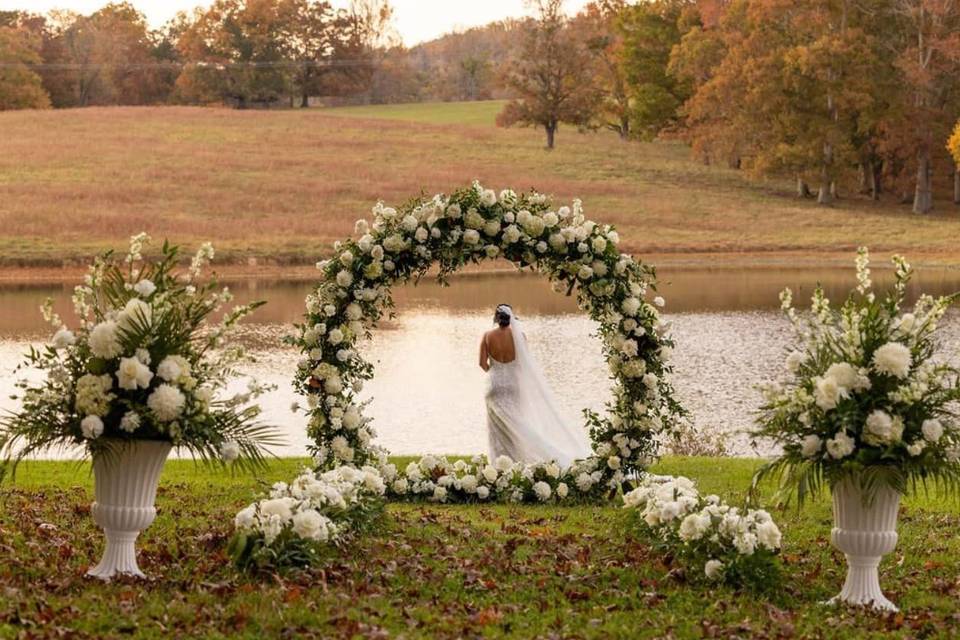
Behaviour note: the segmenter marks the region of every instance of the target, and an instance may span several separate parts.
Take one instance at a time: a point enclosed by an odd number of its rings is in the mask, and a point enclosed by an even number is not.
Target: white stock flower
[[[93,415],[88,415],[81,422],[81,430],[83,437],[90,440],[98,438],[104,432],[104,423],[100,417]]]

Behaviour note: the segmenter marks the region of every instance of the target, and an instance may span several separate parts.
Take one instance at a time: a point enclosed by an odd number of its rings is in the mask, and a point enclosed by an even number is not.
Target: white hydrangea
[[[96,325],[91,331],[88,338],[88,343],[92,354],[99,358],[110,360],[122,354],[122,348],[118,335],[117,324],[112,321],[105,321]]]
[[[90,440],[98,438],[104,432],[104,424],[101,418],[95,415],[88,415],[81,422],[81,430],[83,437]]]

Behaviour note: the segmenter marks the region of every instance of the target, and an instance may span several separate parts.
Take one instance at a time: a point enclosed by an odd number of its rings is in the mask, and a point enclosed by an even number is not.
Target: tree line
[[[502,124],[525,123],[543,127],[550,147],[559,121],[582,127],[608,127],[627,139],[673,136],[686,140],[705,163],[720,163],[757,173],[795,176],[798,194],[828,205],[844,190],[856,190],[878,200],[885,191],[924,214],[933,208],[934,184],[952,182],[955,202],[960,204],[960,132],[947,144],[960,112],[960,1],[948,0],[653,0],[632,4],[619,0],[598,0],[572,19],[562,15],[562,0],[537,0],[538,19],[524,26],[523,54],[514,61],[507,81],[521,97],[509,104],[500,117]]]
[[[160,29],[150,29],[143,14],[128,2],[110,3],[88,16],[59,10],[43,15],[17,11],[0,12],[0,109],[177,103],[198,104],[220,101],[239,107],[272,105],[284,100],[306,102],[309,95],[348,94],[369,83],[379,50],[390,46],[395,38],[391,30],[391,9],[386,0],[353,0],[347,9],[335,9],[330,2],[309,0],[216,0],[208,8],[180,13]]]
[[[318,0],[216,0],[209,8],[181,14],[158,30],[149,29],[143,16],[129,3],[110,3],[94,14],[0,12],[0,108],[133,104],[225,102],[239,108],[282,104],[306,106],[318,95],[333,101],[388,102],[509,98],[498,124],[541,126],[551,149],[561,124],[584,130],[609,129],[625,140],[673,137],[687,142],[702,162],[795,179],[797,195],[826,204],[855,191],[877,200],[886,193],[922,214],[932,209],[934,190],[952,182],[955,202],[960,203],[960,133],[947,145],[960,111],[960,0],[594,0],[575,16],[564,13],[562,0],[528,0],[535,10],[531,19],[501,21],[405,49],[393,31],[388,0],[355,0],[344,10]]]

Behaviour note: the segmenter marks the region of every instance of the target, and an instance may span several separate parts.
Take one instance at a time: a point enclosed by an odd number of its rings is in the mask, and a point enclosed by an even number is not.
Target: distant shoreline
[[[652,265],[659,270],[684,271],[694,270],[757,269],[851,268],[854,250],[849,251],[801,252],[772,251],[768,252],[668,253],[636,254],[644,263]],[[222,280],[245,281],[268,279],[288,281],[312,281],[320,277],[314,264],[280,264],[226,263],[215,265],[213,269]],[[87,271],[85,266],[72,265],[68,266],[0,266],[0,285],[35,284],[67,284],[79,282]],[[960,255],[930,255],[907,255],[908,260],[917,268],[960,269]],[[503,261],[467,266],[454,276],[467,277],[482,275],[515,273],[516,269]],[[886,269],[890,252],[872,253],[873,268]]]

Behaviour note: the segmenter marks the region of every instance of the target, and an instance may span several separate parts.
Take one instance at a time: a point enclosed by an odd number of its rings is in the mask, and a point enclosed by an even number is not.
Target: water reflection
[[[485,273],[460,276],[446,289],[431,280],[394,290],[398,316],[385,324],[361,350],[376,366],[376,378],[363,390],[380,436],[377,441],[396,454],[477,452],[486,449],[485,414],[483,404],[484,375],[475,362],[480,334],[490,326],[492,310],[499,302],[510,302],[525,319],[532,346],[561,400],[564,417],[579,423],[582,408],[601,409],[609,397],[609,379],[590,320],[576,309],[575,300],[553,292],[543,278],[513,273]],[[783,343],[790,330],[779,314],[777,295],[784,286],[791,286],[798,301],[807,298],[820,281],[831,299],[840,299],[855,281],[852,270],[822,269],[687,269],[661,272],[662,289],[677,340],[675,386],[699,429],[730,434],[733,453],[751,454],[746,437],[735,434],[749,426],[759,399],[753,386],[781,371]],[[305,423],[288,409],[296,397],[289,386],[298,354],[280,344],[291,323],[300,319],[309,282],[245,281],[230,284],[240,301],[263,299],[270,301],[244,329],[244,340],[259,359],[247,372],[279,387],[263,401],[267,420],[283,427],[288,443],[282,455],[300,455],[306,451]],[[30,343],[45,339],[47,333],[37,310],[45,297],[53,297],[63,318],[71,318],[70,286],[1,285],[0,294],[0,411],[13,408],[13,369]],[[948,270],[926,270],[911,287],[911,295],[960,291],[960,273]],[[960,342],[960,321],[952,313],[945,322],[947,349],[954,353]],[[880,270],[873,275],[878,287],[890,286],[892,273]]]

